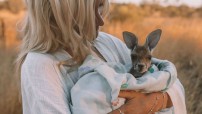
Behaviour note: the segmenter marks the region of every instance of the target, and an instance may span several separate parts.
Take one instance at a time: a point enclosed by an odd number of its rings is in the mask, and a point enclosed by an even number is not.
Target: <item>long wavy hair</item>
[[[90,44],[89,42],[93,41],[96,37],[95,13],[95,4],[96,0],[24,0],[27,10],[24,20],[20,24],[20,29],[22,36],[22,41],[19,54],[16,60],[16,71],[20,74],[21,67],[26,57],[29,52],[50,53],[57,51],[59,49],[66,49],[71,50],[71,56],[78,64],[82,63],[85,58],[91,51]],[[109,0],[102,0],[103,6],[102,16],[105,17],[109,9]]]

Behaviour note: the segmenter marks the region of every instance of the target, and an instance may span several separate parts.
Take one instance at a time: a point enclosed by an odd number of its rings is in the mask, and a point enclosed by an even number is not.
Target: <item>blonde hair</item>
[[[95,4],[96,0],[24,0],[25,4],[27,7],[27,12],[25,17],[21,25],[22,38],[23,38],[21,46],[20,52],[16,61],[16,68],[19,73],[21,69],[21,67],[26,57],[29,52],[50,53],[56,51],[61,48],[64,49],[68,49],[72,51],[71,53],[73,58],[77,63],[81,63],[90,52],[90,47],[89,42],[94,40],[96,37],[95,13]],[[109,0],[102,0],[104,8],[102,13],[103,17],[107,14],[109,7]]]

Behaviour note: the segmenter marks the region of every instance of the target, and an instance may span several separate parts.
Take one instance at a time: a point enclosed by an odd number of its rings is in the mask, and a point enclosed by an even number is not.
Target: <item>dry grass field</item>
[[[125,7],[120,6],[121,14],[116,8],[113,4],[112,9],[112,14],[106,22],[104,27],[102,27],[102,31],[112,34],[122,39],[122,31],[130,31],[136,34],[140,38],[140,42],[143,44],[148,33],[157,28],[161,28],[163,32],[161,39],[157,47],[154,51],[154,56],[158,58],[165,59],[172,61],[176,65],[178,72],[178,76],[185,88],[186,96],[186,102],[188,114],[202,114],[202,88],[202,47],[202,19],[199,13],[195,13],[201,9],[196,10],[192,9],[187,9],[188,14],[178,15],[182,13],[175,13],[177,8],[172,12],[170,12],[163,8],[159,6],[154,11],[150,12],[149,7],[139,7],[132,5],[123,6]],[[0,10],[0,18],[3,18],[6,23],[6,49],[0,49],[0,114],[21,114],[22,112],[21,106],[18,100],[17,78],[15,76],[14,71],[14,67],[13,62],[16,56],[17,51],[16,47],[19,43],[19,40],[16,39],[16,29],[15,24],[17,20],[21,19],[24,13],[19,11],[16,15],[5,10]],[[129,13],[127,7],[131,8]],[[132,6],[135,9],[131,9]],[[167,15],[164,13],[167,11]],[[193,12],[190,14],[191,10]],[[161,9],[162,13],[159,9]]]

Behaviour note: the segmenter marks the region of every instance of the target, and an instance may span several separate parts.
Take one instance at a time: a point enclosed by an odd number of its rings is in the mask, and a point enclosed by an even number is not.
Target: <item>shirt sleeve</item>
[[[172,101],[174,109],[174,114],[187,114],[186,106],[185,101],[185,93],[184,88],[179,80],[178,80],[172,85],[174,86],[170,86],[172,87],[168,89],[167,92],[169,95]]]
[[[57,68],[57,64],[50,58],[45,55],[41,54],[29,54],[26,58],[26,59],[22,66],[21,73],[21,89],[22,95],[23,109],[23,113],[26,114],[71,114],[66,94],[63,88],[63,84],[61,79],[61,75],[58,69]]]

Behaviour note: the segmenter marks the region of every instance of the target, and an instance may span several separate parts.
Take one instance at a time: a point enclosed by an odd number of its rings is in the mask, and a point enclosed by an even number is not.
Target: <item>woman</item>
[[[122,53],[117,48],[123,48],[127,50],[125,44],[105,33],[99,33],[99,27],[104,25],[103,17],[106,15],[109,5],[108,0],[24,0],[27,7],[27,13],[22,27],[23,33],[23,39],[20,52],[17,61],[17,67],[21,74],[21,87],[23,107],[23,114],[57,114],[55,113],[63,114],[72,114],[71,109],[75,107],[71,105],[70,91],[71,89],[79,79],[77,69],[82,63],[87,56],[87,55],[92,54],[107,62],[120,62],[124,64],[122,60],[124,57]],[[186,112],[184,102],[184,97],[183,88],[178,80],[164,95],[160,92],[146,94],[130,91],[121,91],[119,96],[127,99],[126,104],[116,110],[111,111],[111,113],[116,114],[124,113],[127,114],[145,114],[157,112],[161,110],[159,113],[171,114],[173,110],[177,114],[185,114]],[[93,45],[92,42],[98,37],[101,42],[102,46],[98,44]],[[109,51],[113,49],[112,53],[105,54],[105,51]],[[154,62],[160,63],[161,59]],[[108,47],[112,47],[109,50]]]

